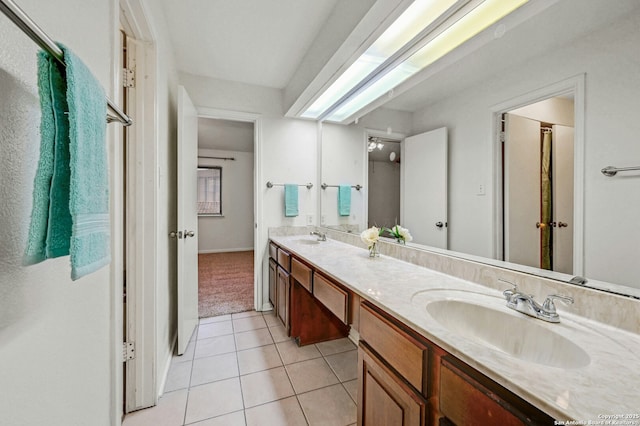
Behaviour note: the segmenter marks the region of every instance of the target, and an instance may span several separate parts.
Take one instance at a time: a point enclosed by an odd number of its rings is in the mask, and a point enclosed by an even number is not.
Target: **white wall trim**
[[[125,396],[127,411],[156,405],[162,388],[158,387],[157,332],[157,302],[156,297],[158,213],[157,196],[157,158],[158,134],[155,127],[158,121],[157,94],[157,72],[158,66],[154,35],[143,0],[119,0],[128,27],[126,31],[128,36],[135,39],[137,75],[144,75],[145,79],[137,79],[135,110],[136,123],[128,129],[129,140],[127,162],[132,173],[127,189],[128,193],[127,222],[135,230],[135,235],[127,232],[127,272],[129,282],[126,327],[128,340],[132,340],[136,346],[136,359],[125,364],[127,378]]]
[[[553,97],[571,93],[574,97],[574,111],[575,117],[574,134],[574,226],[573,275],[583,275],[584,271],[584,199],[585,147],[585,89],[586,75],[582,73],[536,90],[523,94],[494,106],[490,108],[490,119],[492,123],[490,138],[493,142],[490,165],[493,175],[493,225],[492,233],[495,237],[492,249],[492,254],[497,260],[502,257],[502,236],[503,221],[500,212],[502,207],[501,144],[499,136],[500,132],[500,117],[502,113]]]
[[[263,191],[260,190],[263,179],[262,172],[262,120],[260,114],[251,113],[205,107],[197,107],[198,113],[200,117],[235,121],[252,122],[254,126],[254,236],[254,308],[258,311],[268,310],[272,308],[268,300],[268,288],[265,292],[264,286],[269,284],[263,282],[263,273],[262,260],[266,251],[266,247],[268,238],[268,230],[264,227],[263,208]],[[267,301],[263,300],[264,296],[267,296]]]

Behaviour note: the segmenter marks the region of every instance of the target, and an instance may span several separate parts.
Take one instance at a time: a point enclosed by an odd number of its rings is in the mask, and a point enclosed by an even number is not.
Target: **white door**
[[[409,230],[413,238],[413,242],[443,249],[447,249],[447,167],[448,160],[447,153],[447,128],[441,128],[407,138],[402,142],[401,180],[401,225]]]
[[[177,238],[177,271],[178,275],[177,292],[178,345],[178,354],[182,355],[185,351],[198,322],[198,261],[197,220],[197,140],[198,122],[197,111],[183,86],[178,87],[178,145],[177,149],[178,171],[177,181],[178,187]]]
[[[553,228],[553,270],[573,275],[573,255],[574,211],[573,207],[574,201],[574,128],[560,125],[553,125],[553,134],[552,172],[553,180],[553,220],[555,224]]]
[[[540,267],[540,230],[536,226],[540,219],[540,122],[512,114],[506,114],[505,148],[505,187],[504,191],[505,201],[505,260],[514,263],[535,267]]]

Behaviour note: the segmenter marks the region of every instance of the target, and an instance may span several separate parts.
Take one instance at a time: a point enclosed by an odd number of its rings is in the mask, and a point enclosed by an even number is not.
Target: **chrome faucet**
[[[315,235],[319,238],[316,240],[321,241],[325,241],[327,240],[326,235],[325,233],[322,233],[318,231],[313,231],[309,233],[311,234],[309,235]]]
[[[557,295],[549,295],[545,300],[542,305],[535,301],[533,296],[519,292],[516,285],[505,280],[499,279],[499,281],[507,283],[513,286],[513,289],[508,289],[503,292],[505,298],[507,307],[530,316],[549,322],[556,323],[561,322],[554,303],[555,299],[560,300],[566,303],[570,304],[574,302],[573,298],[567,296]]]

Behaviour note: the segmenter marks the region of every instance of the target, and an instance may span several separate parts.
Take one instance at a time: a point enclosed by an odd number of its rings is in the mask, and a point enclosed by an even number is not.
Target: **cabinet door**
[[[362,343],[359,350],[358,364],[359,368],[358,401],[358,424],[364,426],[385,426],[389,425],[406,426],[424,426],[426,417],[426,401],[401,379],[379,361]]]
[[[289,273],[280,267],[277,267],[277,293],[276,297],[277,309],[277,314],[283,324],[289,336],[290,325],[289,321],[290,291],[290,284]]]
[[[276,297],[277,265],[274,259],[270,258],[269,261],[269,300],[272,305],[274,310],[277,310],[276,301]]]

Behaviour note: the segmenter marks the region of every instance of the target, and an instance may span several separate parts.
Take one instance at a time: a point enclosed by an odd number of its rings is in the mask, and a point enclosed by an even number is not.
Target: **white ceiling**
[[[162,0],[175,54],[178,70],[197,75],[281,89],[285,87],[327,19],[338,0]]]
[[[281,89],[287,86],[313,42],[323,30],[330,28],[327,21],[338,0],[163,0],[166,15],[179,70],[193,74]],[[555,48],[607,25],[640,5],[639,0],[617,0],[614,6],[606,0],[550,0],[552,6],[515,28],[508,28],[505,34],[494,39],[484,47],[463,56],[421,82],[412,84],[405,89],[397,87],[395,97],[383,105],[388,108],[404,111],[413,112],[491,77],[497,69],[507,68],[534,56],[543,57],[546,50]],[[493,34],[494,28],[486,29]]]

